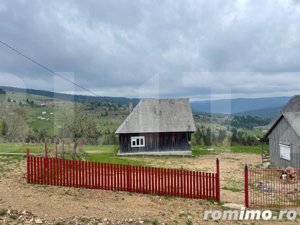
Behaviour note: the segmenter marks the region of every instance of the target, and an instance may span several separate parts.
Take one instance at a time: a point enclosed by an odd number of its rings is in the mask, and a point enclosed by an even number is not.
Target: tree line
[[[235,128],[231,128],[229,132],[227,129],[220,129],[212,130],[211,128],[202,126],[197,128],[196,132],[194,133],[193,144],[198,145],[204,145],[208,146],[217,145],[226,145],[224,146],[233,145],[248,145],[250,146],[259,144],[259,139],[253,135],[248,132],[243,130],[239,130]]]

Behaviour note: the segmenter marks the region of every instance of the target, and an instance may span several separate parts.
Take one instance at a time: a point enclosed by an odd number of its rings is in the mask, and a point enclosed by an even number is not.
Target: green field
[[[140,161],[130,159],[129,157],[119,157],[115,154],[117,154],[117,146],[111,145],[101,145],[97,146],[89,145],[84,145],[84,153],[79,155],[81,158],[88,161],[97,162],[114,163],[127,164],[129,163],[133,165],[143,165],[144,163]],[[0,154],[6,157],[13,157],[17,159],[22,159],[26,154],[26,149],[30,149],[30,153],[38,155],[44,155],[44,144],[24,144],[4,143],[0,143]],[[48,149],[48,153],[51,155],[55,155],[55,149],[54,145],[47,145]],[[66,158],[71,158],[71,153],[66,144],[65,151],[66,149]]]
[[[145,163],[136,159],[141,158],[141,156],[135,157],[134,161],[131,157],[118,157],[117,154],[118,146],[112,145],[85,145],[83,149],[84,151],[82,156],[84,160],[96,162],[117,163],[125,164],[129,163],[135,165],[142,165]],[[242,153],[261,154],[261,146],[227,146],[229,147],[221,146],[193,146],[192,148],[193,156],[195,157],[203,155],[211,154],[215,155],[228,152],[231,153]],[[29,148],[31,153],[43,155],[44,151],[44,144],[22,144],[4,143],[0,143],[0,154],[7,153],[22,153],[25,155],[27,147]],[[48,145],[49,153],[53,155],[55,154],[54,145]],[[69,152],[66,147],[67,157],[70,157],[70,151]],[[160,156],[152,156],[155,158]],[[19,157],[22,158],[22,156]]]
[[[60,116],[61,110],[68,109],[74,107],[74,102],[61,101],[41,96],[22,93],[14,92],[7,92],[6,95],[0,95],[0,99],[6,106],[9,111],[13,111],[18,108],[22,107],[26,111],[28,124],[30,129],[35,131],[39,130],[43,130],[46,132],[45,136],[51,138],[57,135],[58,128],[61,126],[60,122]],[[106,135],[112,134],[124,120],[128,115],[129,112],[127,106],[114,104],[110,103],[104,103],[100,106],[94,106],[94,108],[90,108],[92,105],[88,103],[87,104],[83,104],[86,108],[87,113],[96,118],[96,121],[98,129],[101,134],[100,139],[101,144],[104,140]],[[55,100],[55,105],[50,105],[39,106],[47,100]],[[27,101],[34,102],[31,106]]]
[[[134,161],[129,157],[117,157],[116,154],[118,146],[109,144],[116,143],[110,140],[117,128],[128,115],[129,111],[127,106],[118,104],[114,104],[107,102],[100,103],[79,103],[84,106],[87,113],[95,118],[99,132],[98,145],[85,145],[82,156],[85,160],[92,161],[102,162],[125,163],[129,163],[137,165],[143,164],[142,159],[140,162],[136,156]],[[25,109],[28,118],[29,134],[39,135],[42,133],[44,136],[40,138],[53,138],[57,137],[57,132],[60,126],[60,114],[63,110],[74,107],[74,103],[52,99],[55,101],[55,105],[39,106],[46,100],[50,100],[49,98],[41,96],[14,92],[7,92],[5,101],[4,95],[0,96],[9,110],[12,111],[20,107]],[[240,146],[242,145],[226,146],[230,141],[231,130],[228,128],[231,117],[224,115],[216,115],[196,114],[194,116],[196,127],[202,127],[205,131],[208,127],[217,134],[219,130],[226,130],[227,137],[226,142],[212,143],[215,146],[210,146],[198,145],[205,142],[193,142],[194,139],[192,135],[192,141],[193,145],[192,150],[195,157],[208,154],[219,154],[224,152],[239,153],[246,153],[261,154],[261,146]],[[43,154],[44,150],[44,145],[26,144],[0,143],[0,153],[26,153],[26,148],[30,148],[31,153],[36,153]],[[264,126],[253,129],[238,128],[238,130],[257,138],[263,136],[264,132]],[[49,144],[49,148],[53,153],[54,146]],[[67,157],[70,157],[71,152],[69,151]]]
[[[13,111],[19,108],[25,110],[28,119],[26,120],[29,127],[30,139],[54,138],[58,136],[61,125],[61,113],[67,109],[71,109],[75,106],[73,102],[63,101],[42,96],[8,91],[6,94],[6,99],[5,103],[6,107],[9,111]],[[112,137],[115,131],[129,114],[128,106],[124,105],[116,104],[109,102],[95,102],[90,103],[75,103],[84,106],[86,112],[94,118],[99,132],[98,144],[114,144]],[[206,133],[208,127],[216,138],[220,130],[226,131],[227,139],[227,143],[232,135],[231,124],[235,117],[227,115],[207,114],[196,113],[194,116],[195,123],[197,127],[202,129],[202,134]],[[263,136],[265,131],[265,127],[261,126],[254,127],[253,129],[248,129],[243,125],[249,125],[245,119],[236,124],[242,127],[237,127],[237,132],[243,132],[245,135],[253,137],[257,139]],[[203,144],[211,145],[210,144],[216,145],[223,144],[222,139],[220,142],[204,143]],[[236,142],[233,144],[242,144],[246,142],[241,141],[240,142]],[[45,104],[45,103],[50,101],[54,104]],[[202,144],[200,141],[193,144]],[[45,106],[40,106],[42,102]],[[257,143],[249,143],[253,145]]]
[[[252,146],[247,146],[235,145],[233,146],[193,146],[192,151],[193,149],[193,155],[195,156],[199,155],[212,154],[218,154],[226,152],[233,153],[246,153],[257,154],[261,154],[262,150],[262,148],[260,145]]]

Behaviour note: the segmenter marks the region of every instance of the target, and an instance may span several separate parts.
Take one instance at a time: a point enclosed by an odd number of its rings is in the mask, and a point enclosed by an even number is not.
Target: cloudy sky
[[[0,0],[0,40],[10,45],[67,78],[102,96],[153,97],[188,97],[196,99],[277,96],[300,94],[300,1],[292,0],[259,0],[255,1],[241,0],[236,1],[192,0],[179,1],[143,0],[127,0],[109,1],[105,0],[65,1],[52,0],[48,1],[21,0],[9,1]],[[0,85],[14,86],[71,93],[90,94],[59,78],[54,76],[0,44]]]

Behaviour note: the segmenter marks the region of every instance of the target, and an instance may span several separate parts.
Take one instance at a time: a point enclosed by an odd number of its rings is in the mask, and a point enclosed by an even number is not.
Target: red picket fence
[[[283,176],[284,170],[276,168],[263,169],[259,168],[248,168],[248,166],[245,166],[245,206],[248,208],[277,208],[296,207],[300,206],[300,170],[295,168],[293,174],[290,174]]]
[[[27,182],[31,184],[38,184],[62,186],[81,188],[88,188],[110,190],[144,193],[145,194],[150,193],[160,195],[166,195],[200,199],[210,199],[220,201],[220,175],[219,160],[216,161],[217,170],[216,173],[192,171],[181,169],[157,168],[150,167],[115,164],[90,162],[74,160],[68,160],[56,158],[41,157],[31,156],[27,149]]]

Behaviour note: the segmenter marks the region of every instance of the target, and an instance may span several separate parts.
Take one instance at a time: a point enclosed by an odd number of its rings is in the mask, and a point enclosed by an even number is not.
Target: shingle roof
[[[288,103],[284,106],[280,112],[271,122],[268,126],[267,129],[270,130],[282,115],[287,112],[300,112],[300,95],[296,95],[290,99]]]
[[[129,133],[152,133],[161,132],[192,132],[196,131],[193,117],[189,102],[189,99],[142,99],[116,131],[116,134]]]
[[[287,116],[288,117],[289,117],[291,123],[292,121],[292,119],[296,119],[297,115],[293,116],[289,113],[296,113],[300,112],[300,95],[296,95],[290,99],[288,103],[284,106],[280,112],[271,122],[267,127],[267,132],[262,139],[264,141],[268,140],[268,136],[270,133],[282,118],[284,117],[288,120]],[[289,114],[291,115],[288,115]]]
[[[300,112],[284,112],[286,113],[282,113],[280,117],[277,118],[277,119],[269,129],[265,136],[266,137],[270,136],[269,135],[276,126],[281,120],[283,118],[285,118],[287,121],[297,134],[300,138]]]
[[[283,115],[287,120],[294,130],[298,135],[300,138],[300,112],[286,112],[288,113],[284,113]]]

